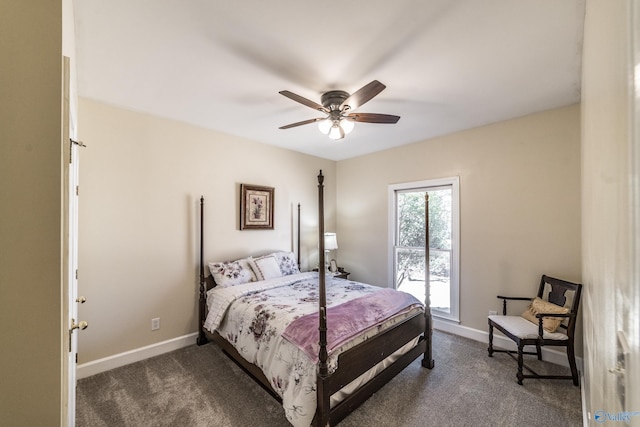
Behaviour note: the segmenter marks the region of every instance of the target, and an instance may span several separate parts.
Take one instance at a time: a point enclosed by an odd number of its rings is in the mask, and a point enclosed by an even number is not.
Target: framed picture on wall
[[[247,184],[240,184],[240,230],[251,229],[274,229],[274,188]]]

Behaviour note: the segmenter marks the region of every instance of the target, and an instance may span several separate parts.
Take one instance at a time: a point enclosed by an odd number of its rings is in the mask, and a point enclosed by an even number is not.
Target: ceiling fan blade
[[[279,127],[279,129],[287,129],[303,125],[314,123],[320,121],[327,119],[325,118],[313,118],[315,119],[310,119],[298,122],[283,126]]]
[[[374,80],[357,91],[351,95],[340,105],[341,111],[344,107],[349,106],[351,110],[353,110],[361,106],[370,100],[377,95],[387,87],[378,81]]]
[[[286,90],[284,90],[279,92],[280,94],[293,100],[304,105],[317,110],[328,113],[327,109],[321,105],[315,102],[296,94]]]
[[[357,122],[377,123],[388,124],[394,124],[398,122],[401,116],[390,115],[386,114],[368,113],[353,113],[345,116],[346,119]]]

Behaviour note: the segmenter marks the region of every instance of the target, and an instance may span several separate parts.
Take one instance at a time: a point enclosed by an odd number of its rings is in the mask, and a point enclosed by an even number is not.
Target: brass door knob
[[[88,322],[84,321],[80,321],[77,325],[75,322],[75,319],[72,319],[71,331],[76,330],[74,329],[79,329],[83,330],[87,328],[88,326]]]

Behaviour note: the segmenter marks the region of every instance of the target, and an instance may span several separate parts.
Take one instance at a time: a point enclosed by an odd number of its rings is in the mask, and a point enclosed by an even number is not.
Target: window
[[[459,321],[459,177],[399,184],[389,185],[390,237],[390,258],[392,265],[390,272],[395,288],[412,294],[422,301],[425,301],[425,193],[429,195],[429,253],[430,303],[433,316]]]

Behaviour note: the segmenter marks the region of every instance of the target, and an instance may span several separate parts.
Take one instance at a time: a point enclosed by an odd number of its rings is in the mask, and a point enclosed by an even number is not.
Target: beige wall
[[[62,203],[61,178],[62,148],[61,144],[62,68],[62,1],[49,0],[45,1],[2,2],[0,9],[0,212],[0,334],[2,341],[0,356],[0,418],[5,426],[59,426],[63,417],[62,372],[65,351],[61,304],[62,294],[61,265],[61,219]]]
[[[460,313],[461,325],[487,331],[487,311],[501,309],[497,294],[534,295],[542,273],[574,281],[581,280],[580,238],[580,112],[578,104],[458,133],[407,146],[339,162],[337,170],[338,189],[337,198],[339,247],[338,262],[352,272],[354,279],[389,287],[388,232],[388,184],[460,176],[460,226],[461,230]]]
[[[617,394],[617,377],[608,371],[616,365],[616,331],[621,330],[627,331],[634,357],[638,359],[638,300],[631,297],[638,294],[638,281],[631,279],[635,261],[631,252],[631,237],[639,235],[633,231],[633,214],[637,214],[638,205],[630,200],[632,182],[638,182],[637,170],[631,170],[631,158],[638,153],[629,125],[631,98],[629,58],[633,48],[630,42],[629,1],[589,0],[587,4],[584,37],[582,106],[583,230],[583,275],[585,286],[584,302],[585,360],[585,405],[594,426],[593,411],[602,410],[614,413],[622,410],[636,411],[640,402],[640,372],[627,365],[627,375],[632,375],[626,394],[632,403],[625,408],[621,408]],[[631,425],[640,425],[640,417],[634,417]]]
[[[80,221],[79,292],[88,299],[80,309],[80,317],[91,325],[80,337],[79,360],[83,363],[185,335],[197,331],[199,216],[199,197],[205,196],[205,261],[224,260],[280,249],[292,249],[292,234],[298,202],[302,204],[302,268],[314,268],[317,262],[317,174],[321,168],[326,175],[326,229],[335,228],[335,162],[245,140],[181,123],[129,111],[80,98],[79,135],[88,147],[82,150],[80,164]],[[275,188],[275,230],[238,230],[239,183],[270,186]],[[161,318],[161,330],[150,331],[151,318]]]

